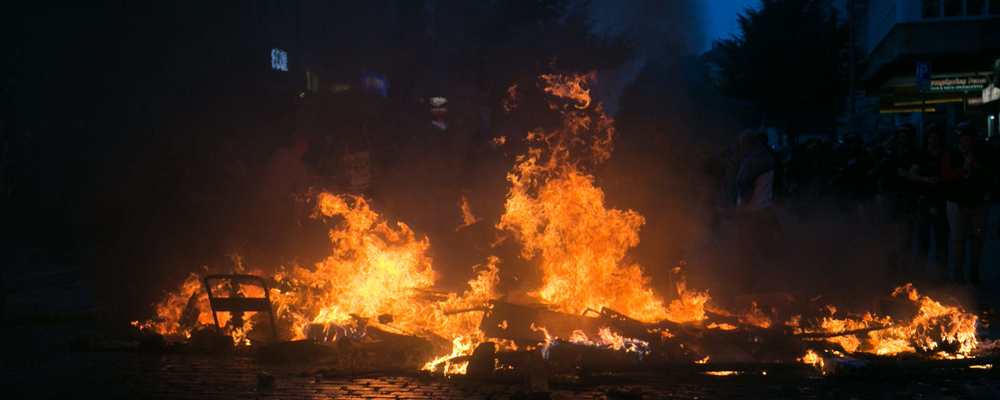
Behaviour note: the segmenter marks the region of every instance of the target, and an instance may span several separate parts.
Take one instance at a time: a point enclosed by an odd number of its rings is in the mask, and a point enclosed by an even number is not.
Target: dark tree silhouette
[[[749,101],[762,112],[767,125],[775,126],[794,136],[802,134],[831,133],[835,130],[834,121],[843,113],[845,97],[848,93],[848,59],[849,33],[847,25],[838,22],[837,12],[822,0],[762,0],[760,9],[747,9],[737,17],[742,34],[717,43],[724,55],[721,65],[721,89],[726,95]]]

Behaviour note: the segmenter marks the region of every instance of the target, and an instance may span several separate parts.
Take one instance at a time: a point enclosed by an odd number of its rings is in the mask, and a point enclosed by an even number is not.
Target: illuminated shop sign
[[[989,78],[985,76],[968,76],[966,77],[957,77],[932,79],[930,83],[930,90],[933,91],[943,92],[950,91],[974,91],[983,90],[989,83]]]

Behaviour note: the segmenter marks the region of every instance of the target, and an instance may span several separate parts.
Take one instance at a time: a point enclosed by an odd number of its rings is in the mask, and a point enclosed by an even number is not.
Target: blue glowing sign
[[[287,71],[287,54],[285,51],[275,48],[271,49],[271,65],[273,69],[283,71]]]

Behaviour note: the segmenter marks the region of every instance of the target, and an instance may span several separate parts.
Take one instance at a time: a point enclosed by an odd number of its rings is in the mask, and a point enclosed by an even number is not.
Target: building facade
[[[973,122],[981,131],[991,135],[997,134],[987,108],[983,106],[983,90],[992,83],[994,62],[1000,54],[1000,0],[872,0],[868,2],[865,26],[867,53],[866,79],[863,88],[870,97],[878,99],[878,111],[880,115],[878,130],[890,130],[892,126],[908,121],[922,127],[930,123],[944,124],[950,127],[965,121]],[[930,74],[921,74],[923,79],[918,82],[918,63]]]

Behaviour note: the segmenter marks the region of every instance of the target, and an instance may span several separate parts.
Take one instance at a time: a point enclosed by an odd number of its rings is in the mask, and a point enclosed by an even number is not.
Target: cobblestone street
[[[501,399],[524,398],[525,386],[517,382],[493,383],[455,379],[423,378],[415,372],[347,377],[324,377],[304,372],[313,371],[322,366],[301,364],[262,364],[247,355],[150,354],[138,351],[73,351],[68,344],[81,333],[79,327],[50,325],[11,328],[0,362],[1,397],[5,399],[37,399],[60,398],[89,399],[157,399],[404,399],[417,398],[440,399]],[[995,370],[970,369],[954,371],[929,371],[844,378],[803,375],[760,376],[654,375],[618,377],[599,376],[584,382],[552,379],[549,394],[553,399],[652,399],[675,398],[708,399],[751,398],[894,398],[991,399],[1000,398],[1000,381]],[[274,377],[273,386],[259,384],[257,375],[263,371]]]

